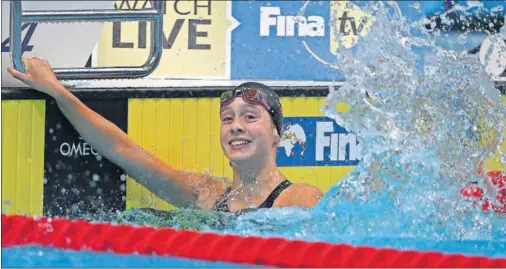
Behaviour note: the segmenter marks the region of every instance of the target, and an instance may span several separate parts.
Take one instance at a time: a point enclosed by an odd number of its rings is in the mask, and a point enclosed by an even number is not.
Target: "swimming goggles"
[[[243,101],[249,104],[256,105],[262,105],[271,115],[275,115],[276,111],[266,102],[259,91],[255,89],[245,88],[241,89],[230,90],[225,92],[221,94],[220,101],[221,107],[226,106],[233,102],[238,95],[242,96]]]

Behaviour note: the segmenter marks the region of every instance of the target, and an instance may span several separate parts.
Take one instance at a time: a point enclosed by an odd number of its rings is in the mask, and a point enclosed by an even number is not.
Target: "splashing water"
[[[435,178],[438,183],[456,183],[461,184],[472,179],[483,160],[499,148],[504,119],[506,114],[501,95],[485,72],[476,56],[439,49],[428,35],[423,39],[410,35],[411,29],[400,17],[396,23],[390,21],[383,3],[368,6],[377,18],[374,28],[355,51],[341,49],[336,53],[342,68],[347,76],[347,83],[337,91],[332,91],[329,95],[324,109],[327,115],[355,133],[366,150],[360,167],[368,167],[363,171],[369,174],[382,163],[391,169],[401,168],[387,173],[400,181],[415,178],[419,175]],[[419,58],[413,47],[429,46],[437,56],[436,62],[425,64],[423,69],[417,69]],[[338,113],[333,109],[338,101],[350,103],[353,108],[347,113]],[[425,169],[424,173],[407,172],[413,164],[417,166],[414,170]],[[375,175],[369,181],[379,178]]]
[[[388,3],[372,1],[363,9],[376,17],[373,27],[357,47],[349,50],[339,45],[336,52],[337,62],[346,75],[346,84],[337,90],[331,88],[323,109],[328,117],[333,118],[337,123],[356,134],[362,147],[362,158],[357,168],[328,192],[318,206],[312,210],[281,209],[263,210],[242,216],[226,232],[243,234],[270,235],[314,240],[358,242],[358,238],[423,238],[431,240],[493,240],[506,241],[506,217],[474,209],[458,192],[465,182],[483,182],[478,171],[483,161],[500,148],[506,110],[501,96],[476,56],[441,49],[436,44],[434,35],[425,34],[420,24],[409,25],[402,17],[392,18],[392,7]],[[422,50],[436,53],[435,61],[427,62],[418,52]],[[335,108],[338,102],[350,103],[351,109],[346,112],[337,112]]]

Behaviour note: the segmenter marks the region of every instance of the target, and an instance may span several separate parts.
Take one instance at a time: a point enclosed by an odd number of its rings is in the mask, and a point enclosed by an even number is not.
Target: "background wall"
[[[84,141],[56,107],[53,101],[31,91],[10,93],[4,88],[2,104],[2,211],[8,213],[54,216],[73,216],[89,213],[122,211],[128,208],[147,207],[172,210],[172,206],[162,201],[125,175],[124,171],[101,156]],[[134,141],[176,167],[208,173],[218,176],[231,176],[231,170],[219,144],[218,97],[185,97],[178,94],[172,99],[170,90],[159,90],[152,91],[160,95],[158,99],[151,94],[145,98],[139,96],[128,98],[126,93],[117,93],[109,98],[99,98],[104,92],[87,92],[75,93],[90,107],[123,129]],[[330,160],[330,147],[326,147],[324,161],[316,161],[316,140],[314,131],[310,130],[316,123],[330,121],[319,110],[327,93],[324,89],[312,89],[307,92],[316,96],[292,97],[290,90],[279,90],[286,117],[285,126],[298,121],[306,137],[304,154],[300,143],[293,144],[292,155],[288,157],[284,146],[277,149],[282,172],[295,182],[304,182],[316,185],[326,191],[349,173],[358,163],[350,158],[350,146],[346,147],[343,161]],[[485,171],[506,170],[497,159],[498,153],[485,161]],[[334,123],[336,133],[349,134]],[[345,111],[347,106],[343,104],[338,110]],[[506,139],[502,146],[506,152]],[[213,95],[219,95],[220,91],[215,91]]]

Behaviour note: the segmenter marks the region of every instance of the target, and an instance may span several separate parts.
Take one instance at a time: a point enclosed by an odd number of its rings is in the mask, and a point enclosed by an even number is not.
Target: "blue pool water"
[[[66,268],[70,267],[93,268],[131,268],[154,267],[176,268],[191,267],[222,268],[232,268],[253,267],[250,265],[238,264],[234,263],[216,262],[193,260],[174,257],[149,256],[137,255],[121,255],[110,253],[106,253],[86,251],[76,251],[37,246],[19,246],[21,247],[2,248],[2,267],[7,268],[18,268],[22,267],[33,268]]]

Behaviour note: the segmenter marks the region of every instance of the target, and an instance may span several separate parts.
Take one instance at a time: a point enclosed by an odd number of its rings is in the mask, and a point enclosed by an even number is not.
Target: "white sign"
[[[92,23],[88,22],[80,23],[36,23],[38,24],[26,23],[22,23],[22,45],[23,57],[37,57],[47,59],[53,68],[72,68],[76,67],[83,68],[88,60],[102,32],[104,23],[100,22]],[[22,11],[51,10],[110,9],[114,9],[114,0],[108,1],[22,1]],[[12,61],[9,50],[10,42],[9,38],[10,24],[10,1],[2,1],[2,87],[25,87],[25,85],[12,77],[7,71],[7,67],[12,67]]]

